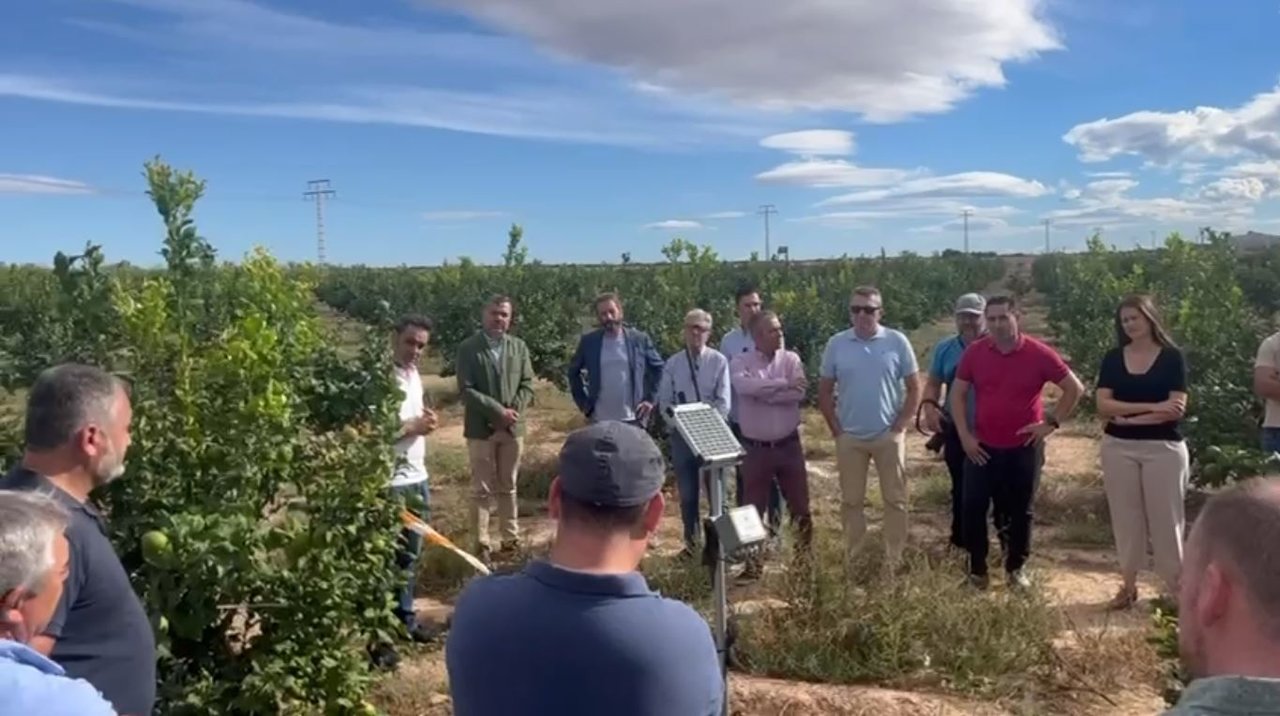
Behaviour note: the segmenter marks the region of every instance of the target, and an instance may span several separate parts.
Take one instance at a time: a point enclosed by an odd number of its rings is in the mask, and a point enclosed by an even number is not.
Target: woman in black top
[[[1112,608],[1125,609],[1137,601],[1137,575],[1145,562],[1148,540],[1154,554],[1155,570],[1165,583],[1166,594],[1174,595],[1182,558],[1185,492],[1189,476],[1189,456],[1178,426],[1186,408],[1186,368],[1182,353],[1168,336],[1149,297],[1137,295],[1125,298],[1114,314],[1118,345],[1103,358],[1097,383],[1097,413],[1108,419],[1101,448],[1103,477],[1124,585],[1111,603]]]

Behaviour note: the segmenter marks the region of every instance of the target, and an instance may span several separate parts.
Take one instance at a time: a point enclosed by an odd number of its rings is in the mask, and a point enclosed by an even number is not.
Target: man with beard
[[[130,441],[131,402],[124,382],[97,368],[68,363],[43,371],[29,392],[25,420],[25,452],[19,465],[0,481],[0,489],[40,491],[49,494],[70,513],[66,533],[70,554],[65,589],[51,620],[40,635],[29,638],[29,646],[57,662],[71,678],[83,678],[100,691],[122,714],[151,714],[156,696],[156,644],[148,618],[107,535],[105,519],[89,501],[89,492],[123,475]]]
[[[970,582],[980,590],[989,587],[987,556],[989,546],[985,519],[993,502],[1008,534],[1005,567],[1008,584],[1015,589],[1027,589],[1031,584],[1023,568],[1030,554],[1033,505],[1044,461],[1044,441],[1071,415],[1083,392],[1082,382],[1051,347],[1021,332],[1016,302],[1011,296],[996,296],[987,301],[985,315],[989,335],[969,345],[961,358],[949,399],[960,440],[967,457],[962,490],[963,505],[962,526],[970,559]],[[1045,415],[1041,394],[1046,383],[1055,384],[1063,391],[1052,414]],[[972,391],[976,399],[973,424],[968,419],[967,400]]]
[[[513,302],[509,296],[497,295],[490,299],[484,308],[483,329],[461,343],[457,353],[457,383],[465,408],[464,436],[467,441],[473,493],[470,515],[470,523],[480,558],[487,561],[491,553],[489,529],[491,502],[495,503],[501,537],[500,553],[505,559],[514,556],[518,550],[517,479],[526,425],[524,412],[534,399],[532,366],[528,348],[523,340],[508,333],[513,315]]]
[[[1274,477],[1237,484],[1211,497],[1199,513],[1185,547],[1179,594],[1179,644],[1183,664],[1194,679],[1166,716],[1207,716],[1211,714],[1280,714],[1280,552],[1273,548],[1280,540],[1280,479]]]
[[[655,395],[665,363],[648,334],[623,324],[623,310],[621,298],[615,293],[605,293],[597,297],[594,306],[599,328],[582,336],[567,369],[567,379],[574,402],[585,417],[592,422],[614,420],[640,426],[645,426],[655,405]]]

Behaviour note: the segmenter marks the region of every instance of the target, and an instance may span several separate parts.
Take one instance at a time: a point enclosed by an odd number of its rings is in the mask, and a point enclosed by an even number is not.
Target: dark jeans
[[[396,592],[396,603],[394,613],[406,627],[413,628],[416,623],[416,614],[414,610],[414,600],[417,572],[417,564],[422,548],[422,537],[417,533],[405,528],[399,538],[399,546],[395,558],[396,565],[404,574],[404,581]],[[429,518],[429,495],[428,484],[426,480],[408,485],[391,487],[394,498],[407,502],[415,497],[421,498],[422,506],[419,511],[410,506],[409,509],[425,521]]]
[[[950,423],[943,430],[944,441],[942,455],[948,471],[951,483],[951,507],[952,515],[949,542],[956,547],[964,549],[966,545],[963,526],[964,518],[964,502],[963,498],[964,468],[967,461],[958,433]],[[1001,510],[1001,504],[995,504],[992,513],[992,520],[1002,549],[1007,549],[1007,523]]]
[[[1268,427],[1263,427],[1261,433],[1261,445],[1264,452],[1273,453],[1280,453],[1280,428]]]
[[[1005,551],[1005,570],[1012,573],[1024,567],[1030,552],[1033,505],[1044,461],[1043,442],[1032,445],[1002,449],[983,446],[989,457],[984,466],[965,460],[962,496],[964,508],[962,525],[970,558],[970,573],[981,576],[987,574],[988,539],[986,517],[993,502],[997,511],[997,530],[1002,519],[1007,533],[1007,547]]]
[[[766,523],[775,534],[781,528],[781,514],[782,496],[780,487],[777,481],[772,480],[769,494]],[[748,503],[744,486],[742,468],[739,464],[735,469],[735,481],[736,503],[739,507]],[[735,437],[740,443],[744,440],[739,426],[737,422],[729,422],[730,427]]]
[[[676,430],[670,432],[670,447],[672,468],[675,473],[685,545],[691,548],[696,545],[701,531],[699,510],[700,484],[700,467],[697,458]]]

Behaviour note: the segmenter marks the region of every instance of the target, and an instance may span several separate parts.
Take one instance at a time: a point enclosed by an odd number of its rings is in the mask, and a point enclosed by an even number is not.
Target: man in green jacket
[[[508,296],[499,295],[489,300],[484,309],[483,330],[460,343],[456,363],[458,389],[465,408],[464,436],[467,440],[473,490],[471,524],[479,558],[487,560],[490,555],[489,522],[491,501],[496,501],[502,552],[509,553],[518,549],[516,485],[525,429],[523,412],[533,401],[533,374],[528,348],[524,341],[508,334],[514,305]]]

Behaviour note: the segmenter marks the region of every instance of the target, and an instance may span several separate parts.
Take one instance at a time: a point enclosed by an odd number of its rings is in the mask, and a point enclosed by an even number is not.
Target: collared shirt
[[[666,409],[672,406],[690,403],[703,402],[712,406],[723,416],[727,417],[731,406],[729,363],[723,354],[713,349],[704,347],[700,354],[695,356],[686,349],[673,354],[667,361],[662,376],[658,393],[659,406],[665,415]]]
[[[607,714],[611,716],[718,716],[722,708],[724,683],[714,642],[707,622],[689,606],[651,591],[641,573],[597,574],[572,570],[536,560],[517,573],[473,579],[458,599],[445,652],[454,711],[457,716],[541,716],[545,714]],[[494,681],[494,674],[502,674],[500,685]]]
[[[97,690],[85,680],[68,678],[62,667],[26,645],[9,639],[0,639],[0,716],[115,716],[116,712]]]
[[[798,355],[792,351],[779,350],[770,358],[755,349],[746,354],[735,356],[731,364],[731,377],[737,396],[735,400],[739,413],[739,424],[742,434],[749,439],[766,442],[779,440],[795,432],[801,421],[800,405],[806,395],[803,389],[791,387],[795,378],[804,375],[804,367]]]
[[[990,336],[977,340],[967,348],[958,367],[956,377],[969,383],[976,394],[975,425],[970,428],[980,442],[990,447],[1004,449],[1017,447],[1026,443],[1026,436],[1017,434],[1020,429],[1043,419],[1042,391],[1046,383],[1059,383],[1070,374],[1070,369],[1053,349],[1032,337],[1020,334],[1012,352],[1003,353]]]
[[[754,337],[744,327],[738,327],[725,334],[720,343],[719,350],[731,363],[738,357],[754,351],[755,347]],[[729,422],[738,422],[739,400],[735,390],[731,390],[731,400],[729,416]]]
[[[1275,716],[1280,715],[1280,679],[1227,676],[1220,676],[1194,680],[1187,686],[1175,707],[1164,712],[1164,716]]]
[[[493,357],[495,366],[500,370],[503,363],[502,359],[504,343],[504,336],[499,336],[496,338],[490,335],[486,334],[486,338],[488,342],[488,347],[490,352]]]
[[[836,380],[838,418],[842,431],[858,439],[871,440],[884,435],[898,418],[905,399],[904,379],[918,373],[918,362],[909,341],[903,333],[880,325],[873,336],[864,340],[851,328],[836,334],[826,344],[822,360],[821,378]]]
[[[81,502],[56,486],[45,477],[18,466],[0,481],[0,489],[39,491],[53,496],[68,511],[69,570],[62,597],[44,634],[55,639],[51,658],[63,667],[68,675],[86,680],[101,692],[117,711],[124,714],[151,714],[156,694],[156,661],[155,638],[148,617],[107,535],[105,520],[91,504]]]
[[[929,373],[930,377],[937,379],[950,392],[960,360],[967,345],[961,335],[957,334],[941,341],[936,345],[933,351]],[[967,409],[966,415],[971,425],[975,419],[975,403],[974,391],[970,392],[966,399]],[[949,415],[951,411],[951,403],[950,399],[943,399],[944,410]]]
[[[601,378],[600,393],[591,417],[593,421],[613,420],[630,421],[635,419],[634,407],[631,403],[631,369],[625,333],[619,332],[616,336],[605,332],[602,338],[600,361]]]
[[[391,486],[397,487],[415,484],[429,479],[425,463],[426,449],[426,438],[422,435],[410,435],[401,439],[394,445],[397,461],[391,480]],[[397,385],[404,394],[399,411],[399,417],[402,422],[418,418],[425,414],[424,394],[420,375],[416,366],[404,367],[396,366],[394,371]]]

